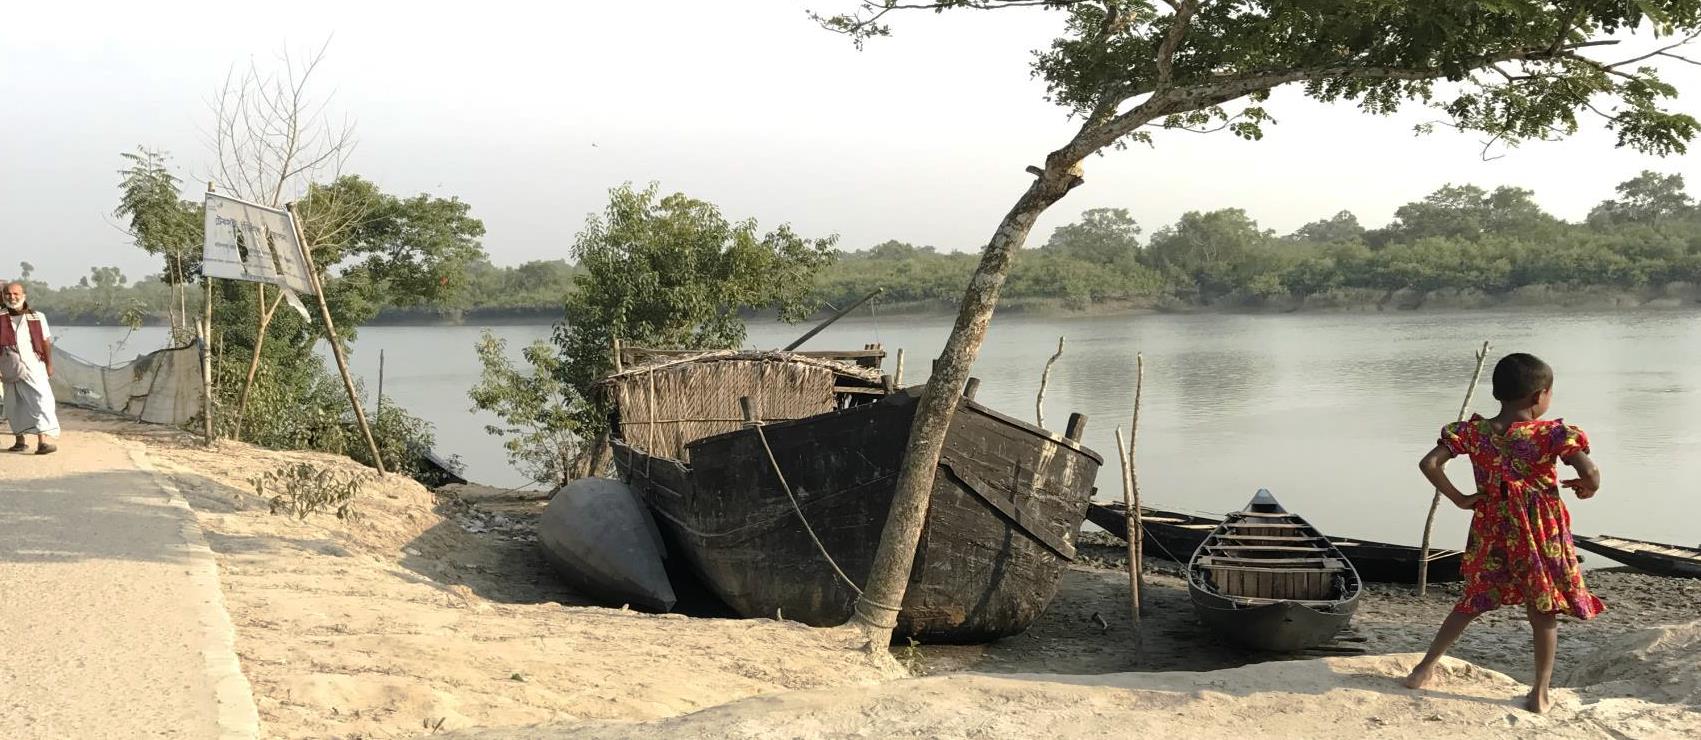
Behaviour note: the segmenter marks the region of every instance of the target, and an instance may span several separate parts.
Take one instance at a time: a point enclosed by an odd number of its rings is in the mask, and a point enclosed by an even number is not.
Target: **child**
[[[1544,712],[1549,706],[1548,690],[1557,646],[1557,615],[1562,612],[1587,620],[1602,612],[1606,606],[1586,589],[1574,549],[1568,512],[1559,496],[1555,462],[1560,460],[1575,470],[1579,478],[1562,483],[1581,499],[1591,498],[1600,487],[1600,472],[1588,455],[1589,444],[1583,432],[1558,420],[1541,420],[1552,399],[1553,370],[1533,355],[1516,353],[1499,360],[1492,375],[1493,396],[1501,402],[1501,412],[1490,420],[1474,414],[1471,420],[1444,426],[1439,443],[1418,463],[1423,475],[1457,507],[1475,512],[1462,565],[1467,584],[1463,596],[1443,623],[1428,652],[1404,683],[1411,688],[1421,688],[1431,679],[1435,664],[1477,615],[1504,605],[1524,604],[1534,635],[1535,678],[1525,706],[1532,712]],[[1469,455],[1475,472],[1476,493],[1465,495],[1444,475],[1443,466],[1456,455]]]

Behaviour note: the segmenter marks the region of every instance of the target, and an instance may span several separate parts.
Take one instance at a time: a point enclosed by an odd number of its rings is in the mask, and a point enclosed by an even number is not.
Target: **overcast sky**
[[[10,5],[0,29],[0,250],[0,276],[27,258],[51,284],[71,282],[95,265],[120,264],[132,278],[158,269],[113,226],[119,153],[142,145],[170,150],[190,193],[202,191],[209,168],[210,101],[233,63],[271,65],[279,50],[331,44],[318,89],[358,125],[359,145],[348,167],[392,192],[455,195],[469,202],[488,228],[485,246],[497,264],[561,257],[588,213],[600,210],[612,185],[653,182],[718,204],[730,218],[755,217],[765,226],[789,222],[805,235],[839,234],[843,248],[858,249],[891,238],[950,249],[977,249],[1030,179],[1022,169],[1068,138],[1072,126],[1028,75],[1029,52],[1053,37],[1060,15],[1030,10],[905,16],[895,38],[873,41],[864,52],[809,23],[803,10],[847,8],[852,0],[679,0],[607,3],[414,2],[394,3],[301,0],[286,6],[234,3],[30,3]],[[1414,138],[1412,124],[1433,117],[1420,111],[1392,120],[1314,104],[1289,93],[1268,106],[1280,121],[1260,143],[1189,134],[1162,135],[1157,148],[1116,152],[1087,162],[1087,184],[1052,210],[1035,231],[1038,241],[1088,207],[1128,207],[1149,233],[1187,211],[1238,206],[1279,232],[1348,208],[1370,226],[1386,222],[1395,208],[1449,182],[1526,185],[1556,216],[1579,219],[1617,183],[1649,167],[1701,178],[1694,155],[1657,160],[1614,148],[1612,136],[1594,129],[1564,143],[1531,144],[1484,163],[1477,136],[1453,133]],[[1701,73],[1670,69],[1669,80],[1701,90]]]

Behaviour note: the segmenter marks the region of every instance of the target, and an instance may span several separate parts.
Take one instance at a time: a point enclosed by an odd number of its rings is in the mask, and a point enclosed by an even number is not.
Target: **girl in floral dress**
[[[1586,589],[1574,549],[1569,514],[1558,493],[1561,485],[1572,490],[1579,499],[1590,499],[1600,487],[1600,472],[1588,455],[1589,443],[1582,431],[1559,420],[1543,420],[1552,398],[1553,370],[1534,355],[1516,353],[1499,360],[1493,374],[1493,396],[1502,403],[1499,415],[1486,419],[1474,414],[1471,420],[1445,426],[1437,445],[1418,464],[1425,477],[1457,507],[1475,512],[1462,568],[1467,584],[1463,596],[1444,621],[1429,650],[1405,682],[1409,688],[1421,688],[1430,680],[1436,663],[1476,616],[1501,606],[1524,605],[1534,634],[1535,680],[1525,705],[1533,712],[1545,712],[1557,643],[1557,615],[1564,612],[1580,619],[1591,619],[1606,607]],[[1456,455],[1469,455],[1475,472],[1476,493],[1464,494],[1444,475],[1443,466]],[[1573,468],[1579,477],[1559,483],[1556,471],[1558,461]]]

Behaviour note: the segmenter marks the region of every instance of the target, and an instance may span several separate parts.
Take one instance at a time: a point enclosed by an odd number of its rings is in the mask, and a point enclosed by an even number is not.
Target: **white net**
[[[185,424],[200,414],[203,405],[201,365],[198,346],[192,345],[155,351],[118,365],[105,366],[92,363],[53,346],[54,375],[50,381],[57,403],[111,412],[148,422],[178,426]]]

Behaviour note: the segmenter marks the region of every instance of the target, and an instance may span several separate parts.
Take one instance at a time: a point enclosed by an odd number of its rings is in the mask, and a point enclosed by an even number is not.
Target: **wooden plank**
[[[1288,557],[1276,558],[1242,558],[1215,556],[1203,556],[1198,561],[1203,565],[1226,564],[1287,564],[1314,563],[1320,566],[1339,561],[1335,559],[1323,557],[1305,558],[1292,558]]]
[[[1323,541],[1324,537],[1304,535],[1300,536],[1284,535],[1258,535],[1225,534],[1217,536],[1217,540],[1256,541],[1290,542]]]
[[[1230,518],[1239,517],[1264,518],[1280,518],[1297,519],[1295,515],[1288,513],[1277,513],[1240,511],[1238,512],[1232,512],[1229,516]]]
[[[1320,568],[1263,568],[1251,566],[1229,565],[1203,566],[1213,571],[1255,573],[1259,572],[1280,573],[1305,573],[1309,572],[1328,573],[1334,573],[1345,569],[1345,566],[1326,565]]]
[[[1216,543],[1207,543],[1206,548],[1211,549],[1230,551],[1277,552],[1326,552],[1327,548],[1321,547],[1288,546],[1270,545],[1232,545]]]
[[[1296,523],[1268,522],[1228,522],[1229,528],[1256,528],[1260,529],[1265,528],[1300,529],[1307,528],[1307,525]]]

